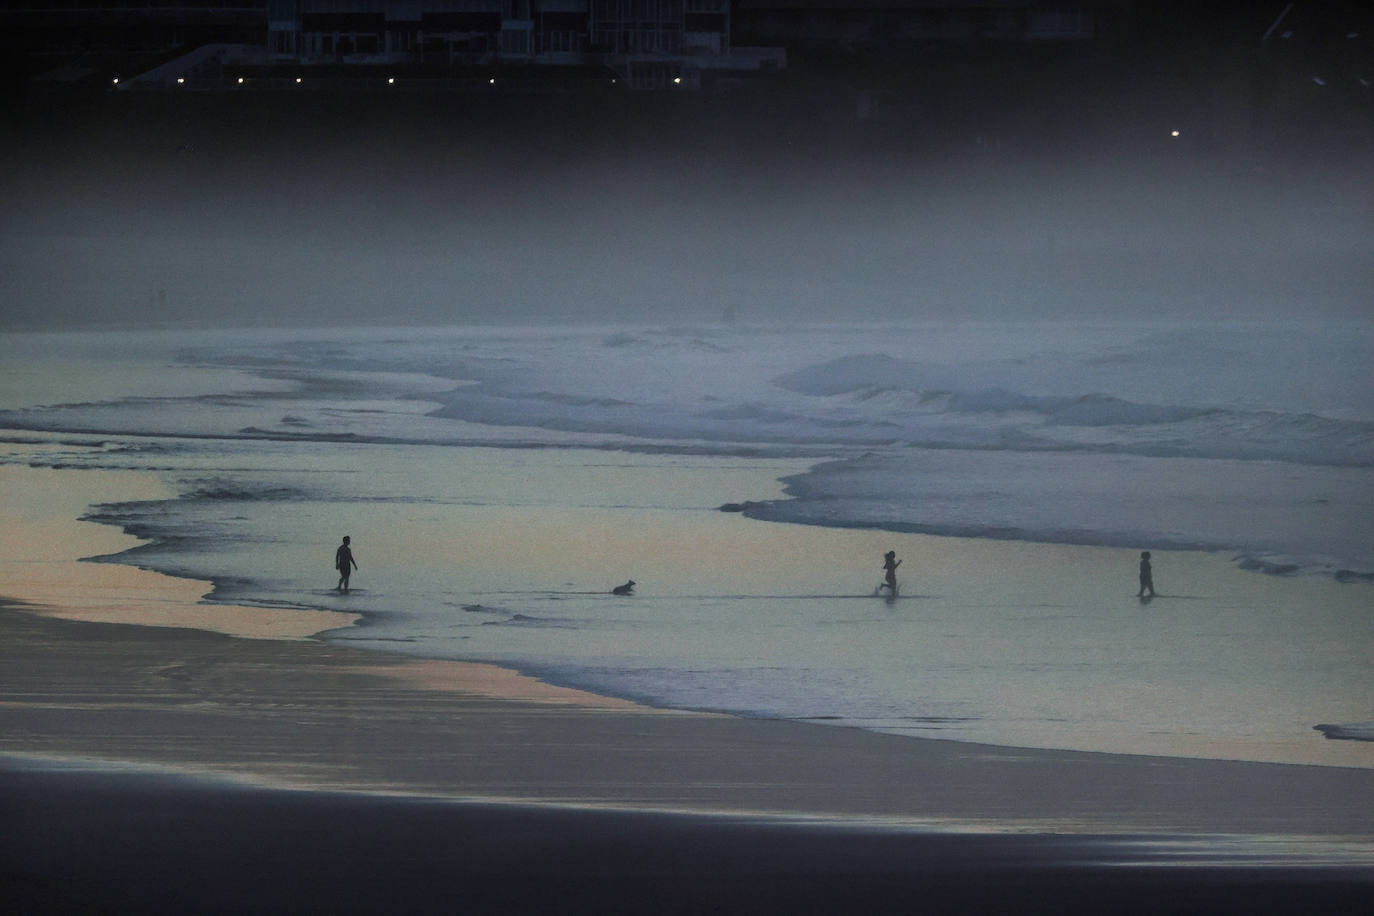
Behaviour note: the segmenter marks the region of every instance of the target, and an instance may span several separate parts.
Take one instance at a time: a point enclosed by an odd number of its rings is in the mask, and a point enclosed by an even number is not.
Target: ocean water
[[[87,516],[147,538],[145,545],[109,559],[213,582],[210,601],[360,611],[366,622],[327,638],[380,650],[498,662],[560,683],[669,706],[805,719],[917,735],[1023,745],[1374,765],[1374,743],[1323,738],[1368,738],[1373,713],[1374,575],[1374,324],[918,324],[902,326],[408,329],[0,336],[0,430],[7,462],[145,471],[162,479],[178,498],[94,505]],[[347,597],[334,593],[333,548],[350,533],[361,568]],[[1152,549],[1161,599],[1135,600],[1135,556]],[[874,598],[885,549],[903,557],[901,597]],[[628,578],[639,583],[632,599],[608,594]]]

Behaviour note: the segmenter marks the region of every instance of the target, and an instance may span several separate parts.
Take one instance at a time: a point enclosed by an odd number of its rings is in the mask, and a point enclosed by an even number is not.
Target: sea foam
[[[1253,568],[1269,571],[1318,570],[1356,579],[1374,571],[1368,529],[1374,468],[1374,332],[1369,324],[931,324],[877,327],[733,327],[585,329],[471,329],[180,335],[166,338],[163,346],[191,380],[186,395],[22,407],[0,413],[0,423],[12,429],[253,441],[581,447],[724,455],[791,455],[820,461],[812,473],[789,480],[788,499],[750,508],[755,517],[819,524],[1097,544],[1232,550]],[[187,497],[232,498],[232,492],[204,479],[187,488]],[[208,395],[196,373],[244,384]]]

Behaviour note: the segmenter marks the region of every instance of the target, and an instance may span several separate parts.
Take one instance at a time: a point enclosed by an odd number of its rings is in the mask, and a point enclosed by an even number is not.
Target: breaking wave
[[[208,480],[198,482],[182,494],[182,499],[201,501],[225,501],[270,502],[301,500],[309,498],[309,494],[301,490],[289,487],[266,485],[253,486],[240,481],[228,481]]]
[[[996,387],[961,389],[940,388],[944,374],[911,362],[879,354],[841,357],[780,376],[776,382],[784,389],[885,414],[885,422],[902,431],[908,445],[951,445],[951,427],[983,425],[984,431],[1022,432],[1019,442],[1006,435],[978,442],[976,436],[966,436],[961,444],[969,447],[1083,450],[1161,456],[1186,456],[1276,461],[1374,468],[1374,422],[1268,410],[1247,410],[1204,404],[1145,404],[1098,392],[1069,395],[1034,395]],[[1097,435],[1081,436],[1057,427],[1079,427],[1097,431]],[[935,426],[935,419],[945,420],[948,425]]]
[[[1349,724],[1321,724],[1314,726],[1315,730],[1322,732],[1326,738],[1334,740],[1374,741],[1374,721]]]
[[[1366,531],[1374,456],[1374,325],[1290,324],[1068,326],[1064,325],[917,325],[901,327],[518,329],[263,334],[248,341],[204,336],[179,348],[178,373],[204,368],[291,382],[259,391],[33,407],[0,413],[0,426],[51,433],[144,437],[135,445],[108,439],[104,447],[172,469],[187,441],[254,442],[253,449],[327,442],[346,450],[380,444],[622,449],[668,453],[816,458],[818,467],[787,482],[788,500],[749,505],[750,515],[805,523],[1081,543],[1174,545],[1233,551],[1245,567],[1280,574],[1318,569],[1345,581],[1363,581],[1374,569]],[[253,483],[230,477],[187,481],[183,498],[208,502],[349,499],[350,493],[315,494],[269,479]],[[83,457],[57,451],[41,460],[115,466],[110,454]],[[405,498],[401,485],[365,498]],[[721,502],[754,495],[721,494]]]

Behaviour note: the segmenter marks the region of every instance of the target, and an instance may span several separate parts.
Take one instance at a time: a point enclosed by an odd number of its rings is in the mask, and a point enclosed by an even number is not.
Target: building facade
[[[849,50],[927,42],[1070,41],[1099,37],[1127,18],[1130,0],[21,0],[0,13],[0,42],[34,74],[63,65],[78,77],[103,70],[125,77],[140,72],[128,85],[216,87],[215,62],[232,82],[272,71],[258,85],[313,83],[365,83],[388,71],[382,81],[419,80],[464,86],[478,69],[509,74],[522,67],[526,84],[583,75],[616,80],[631,88],[691,88],[784,67],[789,50],[829,49]],[[208,55],[203,49],[217,45],[225,50]]]
[[[759,71],[783,66],[786,55],[779,49],[734,49],[731,40],[731,0],[267,0],[267,50],[274,62],[304,66],[337,65],[407,67],[412,74],[434,73],[459,67],[502,65],[587,66],[603,68],[633,88],[696,87],[711,74]]]

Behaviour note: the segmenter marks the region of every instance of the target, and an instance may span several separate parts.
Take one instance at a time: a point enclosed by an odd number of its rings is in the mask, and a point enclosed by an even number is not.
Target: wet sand
[[[191,630],[65,621],[7,608],[0,610],[0,752],[137,762],[239,777],[263,785],[720,813],[758,813],[855,818],[907,826],[1119,833],[1145,831],[1304,835],[1374,839],[1374,770],[1008,748],[888,735],[804,723],[652,709],[557,688],[486,666],[389,656],[312,641],[250,640]]]
[[[52,619],[11,606],[0,610],[0,754],[0,802],[5,822],[2,880],[30,912],[70,912],[114,900],[206,911],[403,911],[478,905],[493,911],[670,911],[908,907],[933,903],[945,910],[1061,911],[1081,903],[1144,912],[1159,907],[1282,912],[1301,901],[1327,912],[1354,911],[1374,885],[1374,770],[1024,750],[908,738],[799,723],[660,711],[541,686],[525,693],[516,674],[490,681],[485,666],[402,659],[312,641],[254,640],[196,631]],[[154,774],[119,770],[120,761],[157,765]]]
[[[0,466],[0,573],[5,593],[43,607],[44,614],[76,620],[134,623],[151,626],[182,627],[256,638],[300,639],[330,628],[351,626],[359,616],[337,611],[268,608],[205,604],[200,598],[209,590],[207,583],[120,564],[83,562],[83,558],[115,554],[139,545],[142,541],[113,527],[79,519],[94,503],[108,499],[145,500],[170,498],[175,495],[148,473],[121,471],[73,471],[62,469]]]

